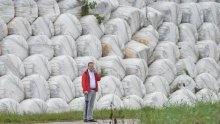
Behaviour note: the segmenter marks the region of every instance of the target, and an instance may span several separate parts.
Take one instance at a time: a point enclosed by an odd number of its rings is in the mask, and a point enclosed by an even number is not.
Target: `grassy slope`
[[[220,103],[216,104],[204,104],[200,103],[193,107],[190,108],[186,106],[168,107],[167,107],[163,109],[155,109],[146,107],[139,110],[117,110],[113,112],[113,117],[118,118],[134,118],[139,119],[141,120],[141,124],[146,124],[144,123],[151,124],[220,124]],[[18,115],[14,115],[0,114],[0,123],[10,122],[19,123],[49,122],[56,121],[68,121],[81,120],[82,116],[82,112],[66,112],[68,113],[51,114],[47,114],[27,115],[20,116]],[[111,111],[109,110],[103,110],[101,111],[95,111],[95,118],[98,119],[109,119]]]

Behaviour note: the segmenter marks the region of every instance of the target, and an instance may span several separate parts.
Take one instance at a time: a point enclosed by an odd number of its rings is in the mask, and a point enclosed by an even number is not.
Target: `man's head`
[[[95,70],[94,69],[94,62],[89,62],[88,65],[88,69],[91,71]]]

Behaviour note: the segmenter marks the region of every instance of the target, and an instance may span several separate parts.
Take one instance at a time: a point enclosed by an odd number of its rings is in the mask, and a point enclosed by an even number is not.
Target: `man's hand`
[[[83,91],[84,94],[88,94],[88,91]]]

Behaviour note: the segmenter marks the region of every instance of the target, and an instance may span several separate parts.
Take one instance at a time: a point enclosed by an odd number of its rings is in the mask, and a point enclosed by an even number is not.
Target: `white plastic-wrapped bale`
[[[72,100],[69,104],[71,112],[72,111],[83,111],[84,110],[85,102],[85,97],[78,97],[80,98],[76,98]],[[96,109],[96,106],[97,102],[95,99],[94,106],[93,108]]]
[[[8,23],[8,31],[9,35],[20,35],[22,36],[26,39],[32,35],[32,31],[31,26],[27,19],[23,17],[15,17],[13,20]]]
[[[62,55],[62,56],[55,57],[50,61],[51,69],[51,76],[64,75],[69,76],[71,80],[75,79],[78,75],[78,71],[76,62],[75,61],[72,57],[66,55]]]
[[[165,22],[159,27],[158,31],[159,35],[159,40],[162,41],[167,41],[174,42],[174,43],[178,42],[179,38],[179,33],[178,28],[174,23],[170,22]]]
[[[157,0],[145,0],[145,2],[147,6],[152,3],[156,1]]]
[[[132,36],[132,40],[134,40],[143,44],[147,46],[149,46],[150,50],[149,53],[150,51],[149,55],[150,53],[149,57],[153,52],[153,51],[157,44],[158,43],[159,35],[156,29],[151,25],[147,26],[149,27],[145,27],[140,30],[137,32]]]
[[[141,97],[134,95],[130,95],[124,98],[123,99],[124,108],[129,109],[138,109],[142,108],[142,107],[144,103],[143,99]]]
[[[125,92],[125,96],[134,95],[136,95],[142,98],[144,97],[146,93],[146,89],[144,85],[142,80],[135,75],[130,75],[126,76],[122,81],[122,84]]]
[[[181,0],[157,0],[157,2],[160,1],[166,1],[171,2],[180,3]]]
[[[167,22],[172,22],[177,25],[180,24],[182,17],[182,12],[178,5],[175,3],[173,2],[162,1],[158,2],[155,2],[149,5],[149,7],[151,7],[159,11],[163,14],[164,17],[164,21]]]
[[[210,22],[216,24],[218,26],[220,26],[220,19],[219,14],[220,16],[220,10],[219,10],[220,8],[219,3],[213,2],[201,2],[199,3],[202,8],[204,15],[204,22]]]
[[[20,104],[23,109],[25,114],[35,114],[46,113],[48,107],[45,101],[41,100],[42,99],[33,98],[31,99],[27,99],[21,102]]]
[[[94,14],[98,14],[103,17],[106,19],[104,20],[109,20],[109,19],[111,15],[112,6],[110,5],[112,5],[109,1],[111,0],[88,0],[88,2],[96,2],[96,5],[94,9],[89,9],[89,13]],[[113,2],[115,2],[114,0]]]
[[[132,33],[131,35],[131,30],[128,24],[125,20],[118,18],[113,18],[115,19],[111,19],[106,22],[104,26],[105,26],[105,34],[110,35],[116,35],[118,36],[121,44],[120,46],[122,47],[131,39]]]
[[[74,90],[72,88],[73,93],[74,91],[75,96],[75,98],[83,97],[84,95],[82,87],[82,76],[75,78],[75,81],[74,79],[73,84]]]
[[[214,103],[215,103],[219,101],[219,99],[216,93],[211,90],[207,88],[205,88],[196,93],[197,100],[202,102],[206,102],[211,103],[209,102]]]
[[[125,57],[126,58],[139,58],[144,59],[147,63],[148,61],[148,57],[150,54],[150,48],[147,46],[143,44],[133,40],[129,42],[128,42],[125,47],[124,49]]]
[[[121,18],[125,20],[126,20],[130,27],[131,31],[132,35],[133,34],[137,31],[142,27],[145,25],[145,16],[140,10],[140,9],[128,6],[121,6],[119,7],[112,13],[111,18]]]
[[[118,0],[106,0],[110,3],[111,7],[111,11],[113,11],[119,7],[119,3]]]
[[[142,81],[146,81],[145,80],[148,74],[148,66],[146,62],[147,61],[142,60],[144,59],[135,58],[132,58],[128,59],[123,59],[123,62],[125,66],[126,70],[126,75],[135,75],[141,79]]]
[[[208,73],[210,74],[217,79],[218,79],[220,71],[220,70],[219,66],[213,58],[204,58],[202,59],[201,59],[197,62],[196,67],[197,73],[199,74],[204,73]]]
[[[124,44],[121,44],[119,41],[119,37],[115,35],[105,35],[103,36],[102,36],[100,40],[101,40],[102,48],[102,56],[107,56],[114,55],[118,56],[122,58],[124,58],[124,55],[122,50],[124,46]]]
[[[199,29],[198,28],[199,40],[212,40],[218,43],[220,43],[220,31],[219,27],[218,27],[213,23],[209,23],[205,22],[207,23],[203,23]]]
[[[116,77],[121,80],[125,77],[126,73],[126,69],[122,59],[120,57],[116,56],[106,56],[108,57],[103,57],[99,59],[98,63],[100,64],[101,69],[104,69],[102,70],[108,74],[106,75],[111,75]]]
[[[47,109],[47,113],[58,113],[69,112],[70,111],[70,107],[69,106],[63,99],[59,98],[52,98],[48,100],[47,99],[46,103],[48,107]]]
[[[196,97],[190,90],[183,88],[180,89],[176,91],[170,95],[169,100],[167,103],[167,105],[175,106],[182,105],[186,105],[193,106],[196,102]]]
[[[17,114],[22,115],[23,113],[23,109],[18,102],[13,99],[9,98],[3,98],[5,99],[0,99],[0,113],[3,114]]]
[[[217,0],[197,0],[197,2],[215,2]]]
[[[189,42],[195,44],[198,39],[198,33],[196,28],[193,24],[187,23],[183,23],[179,25],[179,41],[182,42]]]
[[[36,74],[32,74],[34,75],[27,76],[21,80],[24,86],[25,99],[36,98],[41,99],[45,101],[49,99],[50,98],[50,94],[49,85],[46,80],[45,80],[43,76]]]
[[[112,109],[110,108],[115,109],[121,110],[119,109],[124,109],[124,105],[122,100],[117,95],[111,94],[107,94],[109,95],[106,95],[100,98],[97,103],[97,108],[98,110],[107,109]]]
[[[85,35],[90,34],[95,36],[100,39],[103,34],[104,36],[104,27],[103,23],[99,24],[98,21],[94,15],[86,15],[88,16],[83,16],[80,20],[82,27],[82,34]]]
[[[32,55],[28,57],[23,61],[25,69],[25,75],[28,76],[33,74],[37,74],[41,75],[46,79],[48,79],[50,75],[51,71],[51,66],[49,64],[48,60],[45,56],[38,54],[34,54],[36,55]]]
[[[49,38],[53,36],[54,36],[55,32],[54,26],[51,20],[45,17],[39,17],[32,23],[31,28],[32,26],[32,31],[34,36],[39,35],[45,35],[49,37]]]
[[[147,7],[147,18],[151,25],[156,29],[163,23],[163,18],[164,20],[163,15],[160,11],[159,11],[151,7]]]
[[[199,53],[197,48],[193,43],[187,42],[178,42],[178,45],[180,53],[180,59],[185,59],[183,58],[191,57],[191,59],[194,63],[197,62],[197,61],[199,57]]]
[[[83,3],[81,1],[77,0],[59,0],[59,3],[58,3],[60,10],[61,13],[70,13],[74,15],[78,18],[82,18],[81,17],[82,10],[81,10]]]
[[[184,87],[185,88],[189,90],[194,93],[195,93],[195,89],[196,85],[195,81],[190,77],[187,75],[181,75],[179,76],[170,84],[171,92],[175,92],[175,91]]]
[[[100,41],[96,36],[88,34],[89,35],[83,35],[79,37],[76,41],[77,49],[77,55],[80,56],[92,56],[96,58],[97,59],[101,57],[102,53],[102,46]]]
[[[1,76],[0,79],[0,91],[1,89],[0,95],[0,99],[5,98],[10,98],[16,100],[18,102],[22,101],[24,98],[24,87],[22,83],[19,78],[18,79],[15,75],[11,74],[9,74],[7,75]]]
[[[146,94],[148,94],[156,92],[160,92],[164,94],[166,96],[168,96],[170,93],[170,89],[169,84],[165,78],[161,76],[153,76],[151,77],[150,77],[146,80],[145,85],[146,90]]]
[[[53,57],[54,53],[54,49],[53,49],[51,40],[45,35],[38,35],[36,36],[31,36],[27,41],[29,48],[29,53],[30,55],[39,54],[43,55],[49,60]]]
[[[202,25],[203,21],[203,12],[201,6],[199,4],[191,2],[187,3],[184,3],[180,4],[180,7],[182,11],[182,21],[180,22],[185,23],[190,23],[194,25],[194,27],[195,25],[197,29]]]
[[[124,93],[124,88],[122,82],[117,78],[113,76],[106,76],[102,78],[101,78],[99,86],[100,87],[99,92],[100,96],[104,96],[108,94],[114,94],[120,97],[121,99],[124,96],[125,92]]]
[[[198,1],[196,0],[180,0],[182,4],[183,3],[192,2],[196,3]]]
[[[163,77],[167,79],[165,80],[167,80],[169,84],[174,80],[176,73],[176,68],[174,64],[175,63],[171,63],[173,62],[167,59],[161,59],[157,60],[150,65],[148,73],[149,71],[149,74],[147,75],[152,76],[158,75]]]
[[[6,22],[4,23],[8,23],[11,19],[13,19],[15,15],[14,5],[14,2],[11,0],[1,0],[0,3],[0,9],[1,7],[0,14],[0,18],[1,18]]]
[[[33,0],[16,0],[14,1],[15,11],[15,16],[18,17],[23,17],[27,18],[27,19],[31,24],[38,16],[38,8],[37,3]]]
[[[55,76],[51,77],[48,81],[50,90],[50,97],[53,98],[60,98],[64,99],[68,104],[75,96],[75,94],[73,94],[72,89],[73,91],[72,87],[73,89],[73,84],[71,80],[68,76],[64,75],[57,75],[59,76]]]
[[[22,36],[16,35],[10,35],[6,37],[5,37],[1,43],[1,51],[2,55],[11,54],[13,54],[17,56],[22,60],[26,58],[27,56],[28,58],[28,45],[26,41]]]
[[[37,0],[38,10],[38,15],[41,16],[49,18],[50,20],[54,22],[59,15],[60,14],[60,10],[58,5],[56,1],[54,0]]]
[[[0,41],[5,37],[8,35],[8,29],[6,23],[4,22],[5,21],[1,19],[1,16],[0,18]]]
[[[143,101],[144,99],[144,106],[149,106],[155,108],[161,108],[165,105],[168,100],[168,99],[165,94],[164,94],[160,92],[154,92],[149,94],[148,94],[144,97]]]
[[[59,16],[55,22],[54,23],[55,31],[55,35],[61,35],[61,34],[65,35],[69,35],[71,36],[75,39],[76,39],[80,36],[82,32],[82,28],[79,20],[73,15],[69,13],[65,13],[60,15]]]
[[[219,50],[217,44],[216,45],[215,41],[209,40],[205,40],[197,42],[196,47],[197,48],[199,53],[199,57],[200,59],[208,57],[210,57],[214,59],[216,60],[214,61],[219,61]]]
[[[1,70],[0,76],[2,76],[8,74],[13,74],[19,78],[21,79],[22,78],[25,76],[25,72],[24,65],[20,59],[16,56],[12,54],[8,54],[6,55],[0,56],[0,62],[1,68],[0,72]]]
[[[97,59],[92,56],[86,56],[82,57],[77,57],[75,60],[77,65],[78,71],[78,76],[81,76],[86,69],[88,68],[88,64],[89,62],[93,62],[94,64],[95,69],[99,72],[101,71],[101,68],[97,60]]]
[[[188,58],[180,59],[176,64],[176,69],[177,73],[176,75],[178,76],[184,74],[188,75],[193,78],[196,77],[197,73],[196,66],[192,59],[192,57],[186,57]]]
[[[216,92],[218,92],[220,88],[218,83],[217,81],[211,74],[207,73],[201,73],[203,74],[199,74],[195,79],[196,84],[196,88],[199,89],[207,88],[212,90]]]
[[[146,6],[146,2],[145,1],[147,0],[129,0],[131,1],[125,0],[118,0],[120,5],[128,6],[132,6],[140,9]]]
[[[159,42],[159,43],[155,49],[152,56],[150,57],[149,62],[151,63],[155,61],[155,60],[162,59],[168,59],[174,63],[176,63],[176,60],[177,62],[180,56],[180,53],[178,47],[175,43],[167,41],[163,41]]]
[[[57,35],[59,36],[52,37],[51,42],[52,40],[52,45],[54,49],[54,54],[55,56],[68,55],[74,58],[77,57],[77,53],[76,42],[71,36],[67,35]]]

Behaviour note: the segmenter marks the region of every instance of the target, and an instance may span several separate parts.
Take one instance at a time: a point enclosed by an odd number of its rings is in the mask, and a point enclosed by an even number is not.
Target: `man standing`
[[[93,62],[89,62],[88,65],[88,67],[84,73],[83,72],[82,79],[82,86],[83,92],[85,96],[85,104],[84,108],[83,117],[84,122],[98,122],[94,120],[93,114],[93,110],[94,102],[96,97],[96,93],[98,90],[98,85],[97,81],[100,81],[100,77],[98,73],[97,72],[94,67],[94,63]]]

